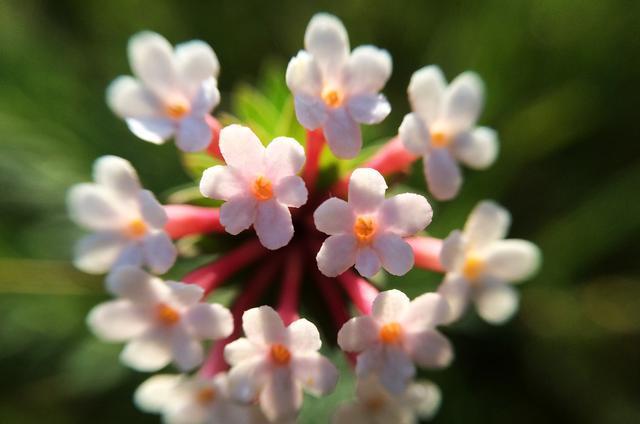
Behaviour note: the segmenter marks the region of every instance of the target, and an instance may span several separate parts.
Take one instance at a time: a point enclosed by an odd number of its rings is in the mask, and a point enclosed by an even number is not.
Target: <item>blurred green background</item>
[[[159,147],[137,140],[104,104],[105,86],[118,75],[130,73],[124,49],[129,36],[143,28],[158,31],[174,43],[199,38],[211,43],[223,64],[220,85],[224,99],[217,112],[233,109],[231,92],[242,82],[256,84],[267,61],[283,66],[300,49],[305,26],[315,11],[330,11],[344,20],[353,46],[370,43],[390,50],[395,69],[385,91],[395,108],[383,124],[366,132],[367,139],[393,135],[408,107],[405,92],[411,73],[425,64],[439,64],[449,78],[468,68],[479,72],[487,84],[488,99],[481,123],[497,128],[502,139],[499,161],[488,172],[466,172],[465,186],[456,202],[437,204],[432,233],[441,238],[460,225],[479,199],[494,198],[509,208],[515,220],[510,236],[534,240],[544,252],[544,266],[537,278],[522,285],[522,307],[515,320],[502,327],[490,327],[473,316],[447,331],[456,348],[457,358],[451,369],[424,374],[440,385],[445,399],[435,423],[538,423],[543,422],[640,423],[640,132],[638,128],[640,59],[640,2],[633,0],[348,1],[145,1],[139,0],[81,1],[0,0],[0,383],[0,423],[157,422],[156,418],[136,411],[131,401],[133,390],[146,376],[123,368],[116,359],[120,347],[101,343],[88,333],[83,320],[88,309],[104,298],[100,279],[85,277],[68,266],[72,242],[82,234],[65,218],[64,193],[71,184],[89,179],[91,162],[107,152],[128,158],[136,166],[145,185],[162,196],[170,187],[188,182],[172,144]],[[387,283],[415,295],[433,286],[437,277],[416,273]],[[311,407],[325,409],[349,390],[343,386],[333,400],[310,403]],[[408,183],[425,190],[420,171]]]

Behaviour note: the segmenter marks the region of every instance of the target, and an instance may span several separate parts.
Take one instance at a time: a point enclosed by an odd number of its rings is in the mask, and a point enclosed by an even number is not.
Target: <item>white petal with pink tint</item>
[[[198,40],[191,41],[176,45],[175,50],[175,64],[181,80],[191,92],[197,89],[200,82],[211,77],[217,78],[220,70],[220,63],[213,49],[205,42]]]
[[[264,165],[264,156],[265,148],[255,134],[247,127],[234,124],[223,128],[220,133],[220,149],[227,165],[245,174],[251,174],[256,172],[260,172]]]
[[[73,262],[74,266],[84,272],[95,274],[101,274],[106,272],[112,267],[116,260],[128,243],[127,239],[118,233],[114,232],[99,232],[101,233],[92,234],[85,236],[76,243],[74,250],[74,257]]]
[[[369,125],[379,123],[385,119],[389,114],[391,110],[391,107],[385,96],[381,94],[361,94],[356,96],[351,97],[347,105],[349,113],[356,122]]]
[[[433,212],[431,206],[423,196],[411,193],[403,193],[384,200],[380,210],[380,217],[382,224],[385,228],[403,237],[412,235],[422,230],[431,223]]]
[[[247,338],[252,342],[261,344],[284,343],[286,336],[286,332],[285,327],[279,315],[271,308],[263,305],[262,307],[254,308],[245,311],[242,318],[243,330]]]
[[[260,353],[263,349],[255,343],[246,338],[240,338],[226,345],[224,349],[224,357],[227,363],[233,366],[246,360],[253,358]]]
[[[447,318],[447,323],[453,322],[459,319],[465,311],[469,303],[471,295],[471,288],[469,285],[468,281],[461,276],[456,274],[447,274],[444,281],[440,285],[437,292],[442,295],[447,301],[449,305],[449,314]]]
[[[342,159],[351,159],[357,156],[362,147],[362,139],[360,129],[358,124],[344,107],[332,109],[327,111],[328,115],[324,123],[324,135],[330,149],[334,155]]]
[[[373,303],[371,316],[378,322],[383,323],[401,320],[400,319],[410,305],[410,300],[403,292],[394,289],[382,292],[377,296]]]
[[[158,329],[147,333],[141,337],[132,339],[125,347],[120,356],[121,361],[126,365],[138,371],[149,372],[163,368],[171,362],[171,355],[172,357],[170,342]]]
[[[446,299],[436,293],[426,293],[414,299],[404,311],[401,320],[405,330],[411,332],[419,332],[426,328],[431,328],[445,323],[449,314],[449,307]]]
[[[323,126],[327,120],[328,114],[327,107],[321,98],[304,94],[296,94],[294,99],[295,105],[296,117],[300,124],[307,129],[314,130]]]
[[[140,211],[146,222],[156,229],[161,229],[166,225],[168,218],[163,206],[158,202],[153,193],[148,190],[140,190],[138,194],[138,201],[140,205]]]
[[[384,177],[376,170],[368,168],[357,168],[352,174],[349,183],[348,194],[349,204],[356,213],[366,213],[375,211],[381,206],[384,201],[384,197],[387,187]]]
[[[336,78],[347,60],[350,48],[348,36],[345,28],[341,21],[334,16],[324,13],[317,13],[311,20],[308,25],[305,33],[304,42],[306,50],[312,55],[322,72],[324,78]]]
[[[290,343],[291,349],[296,352],[302,353],[319,351],[321,344],[320,335],[315,325],[306,319],[299,319],[290,324],[287,330]]]
[[[308,192],[303,179],[296,175],[291,175],[280,179],[274,190],[277,201],[282,204],[289,207],[300,207],[306,203],[308,198]]]
[[[245,184],[239,172],[228,166],[216,165],[205,170],[199,185],[201,193],[205,196],[210,198],[219,199],[227,201],[240,194],[244,193],[245,188]]]
[[[359,317],[352,318],[344,324],[338,333],[338,344],[343,350],[352,352],[355,351],[362,351],[368,349],[377,341],[379,328],[375,320],[368,316],[361,316]]]
[[[267,378],[266,382],[259,395],[259,401],[262,410],[267,418],[272,421],[285,421],[294,420],[298,410],[302,407],[303,397],[302,390],[293,379],[292,371],[288,368],[274,369]]]
[[[107,188],[97,184],[82,183],[74,186],[69,190],[67,197],[68,208],[72,219],[79,225],[86,227],[93,230],[107,230],[119,228],[126,220],[130,212],[122,207],[116,194]]]
[[[540,251],[533,243],[523,240],[512,239],[508,240],[499,240],[487,247],[485,255],[485,272],[493,276],[506,281],[515,282],[520,282],[530,277],[536,271],[539,266],[540,260]]]
[[[489,282],[476,294],[474,299],[478,313],[486,321],[493,324],[501,324],[510,319],[517,310],[519,303],[519,297],[515,289],[504,284]]]
[[[322,245],[316,257],[319,270],[326,276],[330,277],[334,277],[344,272],[355,263],[357,252],[357,243],[355,237],[349,234],[341,234],[339,235],[333,235],[326,239]]]
[[[163,231],[158,231],[146,236],[143,240],[144,261],[153,272],[158,274],[162,274],[168,271],[175,262],[177,255],[177,250],[168,234]]]
[[[247,195],[240,195],[230,199],[221,206],[220,211],[220,223],[224,226],[226,231],[232,235],[236,235],[250,227],[256,219],[257,213],[257,203],[255,199]]]
[[[386,50],[377,48],[373,46],[361,46],[354,49],[349,58],[346,67],[346,83],[349,89],[350,94],[373,93],[377,93],[383,88],[390,76],[392,71],[392,62],[391,57]]]
[[[286,82],[289,89],[295,93],[302,93],[311,96],[318,96],[322,88],[322,77],[319,69],[314,60],[312,55],[302,49],[296,56],[291,59],[287,67],[286,74]]]
[[[201,364],[204,358],[204,350],[202,345],[198,339],[194,338],[190,331],[183,327],[178,327],[172,332],[171,341],[171,349],[173,362],[180,371],[188,371],[196,367]]]
[[[430,139],[429,133],[415,113],[410,113],[405,116],[398,130],[398,134],[405,148],[412,153],[416,155],[425,155],[428,151]]]
[[[453,361],[453,350],[451,344],[445,337],[435,330],[429,330],[407,335],[405,342],[407,347],[414,362],[421,367],[430,368],[440,368],[447,367]]]
[[[381,266],[381,262],[377,252],[372,249],[368,247],[359,248],[356,258],[355,265],[356,270],[363,276],[369,278],[374,276],[380,270]]]
[[[414,255],[411,246],[399,236],[396,234],[387,233],[377,236],[372,246],[378,254],[383,267],[388,272],[393,275],[400,276],[405,274],[414,266]]]
[[[166,39],[160,35],[149,31],[143,31],[131,37],[128,46],[128,52],[130,64],[135,75],[151,90],[158,96],[162,98],[169,95],[173,94],[174,87],[177,85],[178,79],[173,60],[173,49]]]
[[[430,191],[437,200],[449,200],[456,196],[462,184],[462,178],[460,169],[449,151],[445,149],[431,149],[424,160],[424,169]]]
[[[94,163],[93,168],[93,176],[94,180],[98,185],[106,187],[114,192],[119,194],[123,197],[132,197],[138,194],[140,189],[142,188],[137,174],[130,162],[122,158],[111,155],[99,157]]]
[[[148,90],[137,80],[130,76],[120,76],[113,81],[107,88],[107,102],[109,106],[120,118],[137,117],[147,117],[162,116],[162,111],[161,106],[152,93]]]
[[[163,117],[142,117],[138,118],[127,118],[125,121],[130,131],[139,138],[146,141],[159,145],[164,144],[168,139],[174,135],[175,131],[175,124],[170,119]]]
[[[257,211],[254,223],[254,227],[261,244],[267,248],[273,250],[278,249],[288,244],[292,238],[294,233],[294,228],[292,223],[291,214],[287,206],[274,200],[259,203],[257,207]]]
[[[443,242],[440,254],[440,262],[447,271],[461,270],[464,260],[466,245],[465,235],[459,230],[453,230]]]
[[[181,151],[188,152],[197,152],[205,149],[211,143],[212,133],[210,128],[205,120],[198,116],[191,116],[185,118],[181,121],[176,134],[176,144]]]
[[[116,300],[101,304],[92,309],[90,313],[87,317],[87,323],[94,333],[104,340],[111,341],[125,341],[140,335],[148,328],[151,323],[149,319],[131,302],[127,300]]]
[[[301,171],[305,161],[305,153],[303,148],[295,139],[288,137],[277,137],[266,147],[264,160],[265,164],[265,170],[266,176],[276,183],[282,178],[288,176],[292,176]]]
[[[480,248],[494,241],[504,238],[511,223],[511,217],[508,211],[492,201],[481,201],[471,212],[464,227],[464,234],[471,244],[476,248]]]
[[[442,118],[448,129],[454,133],[469,129],[474,125],[477,120],[483,105],[483,84],[478,75],[472,72],[465,72],[453,80],[447,90],[444,97],[442,107]]]
[[[316,396],[324,396],[331,393],[335,388],[338,378],[338,372],[335,366],[325,357],[315,352],[297,356],[292,363],[292,368],[296,379],[300,381],[306,391]]]
[[[432,124],[439,116],[446,89],[446,81],[439,67],[433,65],[424,67],[417,71],[412,75],[408,89],[409,98],[413,109],[427,125]]]
[[[233,329],[233,319],[229,310],[218,304],[200,303],[189,310],[185,317],[188,325],[192,328],[193,332],[203,339],[220,339],[232,333]]]
[[[332,197],[321,204],[314,212],[314,222],[317,229],[329,235],[334,235],[352,231],[355,220],[355,217],[348,203],[341,199]]]
[[[498,152],[498,148],[497,135],[495,131],[489,128],[483,127],[478,127],[472,131],[463,133],[456,137],[453,143],[452,148],[453,152],[457,159],[470,168],[479,169],[485,169],[494,163]]]

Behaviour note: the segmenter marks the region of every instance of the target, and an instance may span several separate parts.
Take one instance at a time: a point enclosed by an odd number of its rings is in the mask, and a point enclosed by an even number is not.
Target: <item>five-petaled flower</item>
[[[479,315],[488,322],[498,324],[508,320],[517,310],[519,302],[518,293],[507,283],[517,283],[529,278],[538,268],[540,261],[540,250],[530,241],[514,239],[503,240],[507,233],[510,223],[510,216],[508,211],[493,202],[483,201],[474,208],[465,224],[464,231],[455,230],[445,239],[441,253],[441,261],[447,272],[445,278],[438,291],[449,301],[450,309],[449,322],[456,320],[463,314],[470,300],[474,300]]]
[[[271,307],[264,306],[248,310],[243,314],[242,323],[246,338],[241,338],[227,345],[224,352],[225,358],[232,367],[229,373],[229,384],[230,396],[240,402],[249,403],[257,399],[267,418],[273,421],[280,420],[288,420],[294,418],[301,406],[303,398],[302,389],[316,396],[325,395],[333,391],[338,379],[337,369],[329,360],[317,352],[321,346],[320,336],[315,325],[305,319],[299,319],[285,327],[279,315]]]
[[[379,271],[381,266],[393,275],[402,275],[409,271],[415,262],[412,248],[402,239],[423,229],[431,222],[432,208],[423,196],[411,193],[397,195],[385,200],[386,182],[380,173],[373,169],[359,168],[354,171],[349,181],[348,202],[337,198],[330,198],[320,205],[314,214],[315,224],[318,230],[330,235],[324,242],[317,255],[318,269],[327,276],[333,277],[342,273],[354,264],[359,273],[370,278]]]
[[[152,32],[146,31],[134,35],[129,41],[128,54],[131,67],[137,79],[129,76],[121,76],[112,82],[107,91],[107,101],[113,112],[125,120],[129,128],[138,138],[157,144],[161,144],[174,135],[176,144],[181,150],[190,152],[204,150],[211,141],[212,133],[206,119],[208,114],[220,102],[220,96],[217,86],[217,78],[219,71],[219,62],[211,47],[202,41],[196,40],[177,45],[174,49],[164,37]]]
[[[225,200],[220,211],[220,221],[228,233],[235,235],[253,225],[261,243],[269,249],[277,249],[288,244],[294,233],[289,207],[299,207],[306,203],[308,193],[303,180],[297,174],[304,164],[305,156],[302,146],[292,138],[280,137],[275,139],[265,148],[257,137],[249,128],[238,125],[231,125],[222,129],[220,136],[220,149],[227,166],[218,165],[205,170],[200,183],[200,190],[203,195],[210,198]]]
[[[170,424],[203,424],[216,423],[251,424],[268,423],[258,408],[239,404],[229,398],[227,373],[221,372],[210,378],[205,378],[198,376],[194,376],[163,374],[153,376],[141,384],[135,393],[134,399],[137,407],[146,412],[162,414],[163,422]]]
[[[434,416],[440,406],[441,396],[439,388],[434,384],[428,381],[420,381],[411,383],[404,392],[399,395],[395,396],[388,392],[375,377],[368,377],[363,379],[359,379],[356,384],[356,399],[339,406],[333,416],[332,424],[416,424],[421,420],[425,420]]]
[[[79,225],[96,232],[85,237],[76,244],[74,265],[85,272],[99,274],[124,265],[146,266],[156,273],[164,273],[174,264],[176,257],[176,250],[171,240],[163,229],[167,219],[165,211],[150,191],[142,189],[137,174],[129,162],[121,158],[113,156],[104,156],[95,161],[93,171],[94,183],[83,183],[73,186],[68,193],[68,208],[72,219]]]
[[[447,367],[453,358],[453,352],[450,342],[434,327],[445,322],[449,313],[447,301],[437,293],[425,293],[412,301],[403,293],[395,289],[380,293],[373,302],[371,315],[366,315],[353,318],[344,324],[338,334],[338,344],[344,351],[360,353],[357,358],[356,373],[360,379],[371,375],[377,376],[382,384],[389,392],[398,395],[404,391],[416,372],[414,363],[422,367],[437,368]]]
[[[415,72],[412,77],[408,89],[409,97],[413,112],[406,115],[399,129],[399,136],[408,150],[417,155],[422,155],[425,175],[430,192],[439,200],[449,200],[456,196],[462,183],[462,176],[457,160],[475,169],[484,169],[493,163],[497,154],[497,136],[494,130],[484,127],[474,127],[483,106],[483,83],[475,73],[466,72],[458,76],[448,87],[440,69],[436,66],[427,66]]]
[[[203,358],[203,348],[200,340],[217,340],[229,336],[233,329],[233,320],[229,311],[221,305],[201,302],[204,291],[200,286],[170,281],[165,282],[134,267],[121,267],[111,273],[107,278],[107,290],[120,298],[103,303],[93,308],[87,318],[88,324],[96,335],[108,341],[128,341],[121,355],[121,360],[130,367],[142,371],[154,371],[162,368],[173,361],[180,370],[185,371],[192,369],[201,363]]]
[[[359,124],[375,124],[381,122],[389,113],[391,109],[386,97],[379,93],[390,76],[392,69],[391,57],[387,51],[371,46],[359,46],[351,54],[347,32],[340,20],[334,16],[326,14],[317,14],[311,19],[305,34],[305,50],[300,51],[289,63],[286,73],[286,83],[295,96],[295,108],[297,117],[302,126],[310,130],[321,128],[332,152],[340,158],[353,158],[360,152],[362,141]]]

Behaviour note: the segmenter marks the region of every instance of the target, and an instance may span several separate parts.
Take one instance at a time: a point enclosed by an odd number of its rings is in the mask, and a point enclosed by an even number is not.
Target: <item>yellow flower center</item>
[[[254,181],[252,186],[252,190],[253,194],[258,200],[265,201],[271,199],[273,196],[273,189],[271,181],[263,176],[258,176]]]
[[[165,110],[168,116],[174,119],[178,119],[181,118],[188,113],[190,109],[189,105],[186,101],[182,100],[176,100],[172,102],[165,106]]]
[[[204,388],[203,388],[197,392],[196,397],[197,402],[203,405],[209,404],[215,400],[216,396],[216,391],[211,387],[206,387]]]
[[[157,308],[156,314],[158,319],[163,325],[167,326],[171,326],[175,324],[180,320],[180,316],[179,312],[175,309],[165,304],[160,304]]]
[[[330,107],[335,108],[341,106],[344,100],[343,94],[339,91],[335,89],[329,87],[325,87],[325,88],[322,92],[321,96],[326,105]]]
[[[129,236],[133,238],[137,238],[141,237],[145,235],[147,231],[147,226],[145,222],[141,219],[135,219],[130,222],[127,227],[126,232]]]
[[[364,245],[369,244],[372,240],[376,230],[376,226],[375,222],[372,217],[364,216],[357,216],[353,229],[355,235],[357,239],[359,244]]]
[[[289,350],[282,344],[276,343],[271,346],[270,352],[271,358],[275,364],[282,366],[289,364],[291,358],[291,354]]]
[[[402,336],[402,328],[399,323],[395,322],[385,323],[380,329],[379,332],[379,337],[382,342],[386,344],[394,344],[399,342]]]
[[[445,132],[436,130],[436,131],[431,132],[430,137],[431,135],[431,143],[434,147],[441,148],[448,146],[450,142],[450,138]]]
[[[479,277],[482,272],[484,268],[484,262],[479,256],[474,254],[469,254],[466,259],[463,266],[462,272],[465,278],[470,281],[475,281]]]

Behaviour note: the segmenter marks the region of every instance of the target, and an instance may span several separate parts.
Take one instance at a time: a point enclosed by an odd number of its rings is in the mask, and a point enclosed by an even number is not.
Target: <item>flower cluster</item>
[[[422,234],[434,216],[430,202],[419,193],[401,193],[386,197],[386,176],[404,171],[422,156],[428,189],[437,201],[455,198],[463,181],[457,161],[477,170],[489,166],[497,156],[496,131],[476,125],[482,106],[484,89],[477,74],[466,72],[447,85],[440,69],[430,65],[413,74],[408,90],[412,112],[403,119],[397,134],[360,166],[326,185],[319,185],[320,155],[326,143],[336,159],[351,159],[359,155],[363,143],[359,125],[380,123],[392,109],[381,91],[392,72],[390,53],[369,45],[350,50],[347,32],[337,17],[320,13],[311,19],[304,37],[304,48],[289,63],[285,74],[299,124],[307,130],[305,145],[283,133],[265,146],[251,128],[237,121],[225,126],[210,114],[221,98],[217,88],[218,58],[206,42],[193,41],[173,47],[162,36],[147,31],[133,36],[127,49],[134,77],[119,77],[107,88],[107,103],[137,137],[159,145],[172,137],[182,152],[201,152],[219,163],[205,170],[198,182],[202,200],[222,201],[221,205],[161,204],[141,184],[129,161],[108,155],[95,161],[93,181],[71,187],[67,199],[72,220],[94,232],[77,242],[74,264],[82,271],[106,275],[106,290],[115,298],[97,306],[88,314],[87,323],[96,336],[110,342],[126,342],[120,361],[137,371],[154,372],[173,364],[181,374],[158,374],[145,381],[135,393],[135,404],[144,411],[160,414],[169,423],[247,423],[296,422],[306,392],[318,398],[332,393],[340,376],[337,368],[322,352],[321,332],[311,321],[300,317],[302,288],[314,290],[337,334],[337,344],[355,368],[355,399],[340,405],[333,415],[334,422],[410,423],[435,415],[442,396],[435,384],[417,379],[417,368],[440,369],[452,364],[455,349],[440,329],[459,320],[473,301],[481,318],[494,325],[508,320],[518,308],[518,295],[510,283],[523,281],[537,270],[540,254],[533,243],[505,238],[510,221],[509,212],[491,201],[483,201],[472,211],[465,226],[441,240]],[[159,277],[171,270],[179,254],[173,241],[187,236],[223,238],[225,232],[244,240],[237,246],[174,281]],[[415,267],[445,274],[439,289],[411,299],[397,288],[381,292],[368,279],[382,271],[401,277]],[[244,269],[250,272],[231,304],[209,303],[212,292]],[[266,293],[280,277],[280,295],[271,306],[265,305]],[[203,341],[214,341],[207,353]],[[360,313],[352,318],[350,304]]]

